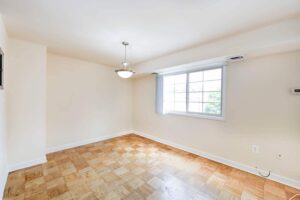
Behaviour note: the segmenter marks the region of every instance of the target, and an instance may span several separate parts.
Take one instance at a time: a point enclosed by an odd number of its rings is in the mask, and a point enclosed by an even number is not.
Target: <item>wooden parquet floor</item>
[[[109,200],[138,200],[142,199],[153,200],[236,200],[240,199],[247,200],[285,200],[300,191],[292,188],[233,168],[147,139],[134,135],[129,135],[120,137],[58,152],[47,154],[48,163],[9,173],[4,196],[5,200],[19,199],[38,200],[50,199],[61,200],[69,200],[73,199],[90,200],[98,199]]]

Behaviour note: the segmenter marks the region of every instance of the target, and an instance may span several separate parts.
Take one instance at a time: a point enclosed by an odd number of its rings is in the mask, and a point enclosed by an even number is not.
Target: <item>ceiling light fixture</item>
[[[115,72],[120,76],[118,77],[125,78],[130,78],[135,72],[127,66],[130,64],[127,61],[127,47],[129,44],[129,43],[124,41],[123,40],[122,45],[124,45],[125,52],[124,57],[124,61],[122,63],[123,68],[115,70]]]

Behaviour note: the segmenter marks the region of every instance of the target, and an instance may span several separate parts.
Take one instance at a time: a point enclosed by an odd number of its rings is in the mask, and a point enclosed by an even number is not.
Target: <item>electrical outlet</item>
[[[281,153],[277,153],[276,157],[278,160],[282,160],[283,155]]]
[[[252,145],[252,152],[255,153],[259,153],[260,152],[259,147],[258,145]]]

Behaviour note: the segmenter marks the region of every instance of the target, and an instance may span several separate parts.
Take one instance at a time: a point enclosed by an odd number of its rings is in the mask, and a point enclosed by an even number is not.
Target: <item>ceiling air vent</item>
[[[234,56],[229,58],[230,61],[237,61],[245,59],[244,58],[244,56],[240,55],[238,56]]]

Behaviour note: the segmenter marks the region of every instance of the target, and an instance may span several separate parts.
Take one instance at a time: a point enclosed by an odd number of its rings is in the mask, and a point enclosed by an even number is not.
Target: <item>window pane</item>
[[[171,112],[186,112],[206,114],[216,115],[220,115],[222,113],[221,109],[222,95],[222,69],[221,68],[217,69],[211,69],[202,71],[194,72],[189,73],[188,88],[190,90],[186,91],[187,78],[187,74],[179,74],[175,75],[165,76],[163,80],[163,107],[164,111]],[[187,106],[186,102],[187,92],[189,92],[188,97],[189,101]]]
[[[190,93],[189,96],[189,101],[192,102],[202,102],[202,93],[197,93],[199,92],[195,93]]]
[[[163,99],[164,98],[163,100],[167,102],[174,101],[174,93],[164,93]]]
[[[204,113],[211,114],[215,114],[217,115],[221,114],[221,104],[219,103],[203,103],[203,104]]]
[[[194,72],[189,74],[189,82],[196,82],[203,81],[203,72],[201,71],[199,72]]]
[[[222,77],[222,69],[220,68],[218,69],[208,70],[204,71],[204,80],[220,80]]]
[[[203,96],[204,94],[203,99],[204,97],[203,101],[206,102],[221,102],[221,92],[205,92],[204,91]]]
[[[172,84],[173,85],[166,84],[162,87],[165,87],[163,89],[165,93],[174,93],[174,85]]]
[[[189,92],[197,92],[202,91],[203,83],[201,82],[198,82],[194,83],[190,83],[189,86]]]
[[[186,90],[186,83],[181,84],[183,83],[179,84],[175,84],[175,92],[185,92]]]
[[[202,112],[202,103],[189,103],[189,112],[197,112],[198,113]]]
[[[186,74],[181,74],[179,75],[175,75],[173,76],[174,78],[175,83],[186,83]]]
[[[221,80],[217,81],[208,81],[203,83],[204,85],[204,91],[221,91]]]
[[[185,104],[186,100],[186,93],[175,93],[175,102],[184,102]]]
[[[172,76],[165,76],[163,79],[164,83],[164,87],[166,85],[173,85],[174,83],[174,77]]]
[[[166,102],[165,100],[163,107],[164,111],[170,111],[174,110],[174,101]]]
[[[185,103],[181,102],[175,102],[174,107],[174,111],[186,112],[186,103],[184,102]]]
[[[166,76],[164,77],[163,88],[163,106],[164,112],[170,112],[175,111],[186,112],[186,81],[187,75],[185,74],[180,74],[178,75],[174,75]]]

